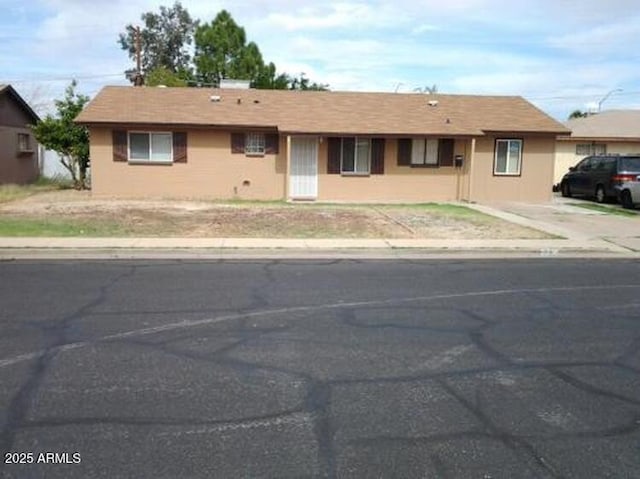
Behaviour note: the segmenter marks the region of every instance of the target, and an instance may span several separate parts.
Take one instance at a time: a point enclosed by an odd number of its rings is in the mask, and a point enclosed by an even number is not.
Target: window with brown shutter
[[[438,160],[439,166],[444,167],[450,167],[454,166],[454,139],[440,139],[439,142]]]
[[[279,134],[266,134],[265,137],[265,154],[279,154]]]
[[[113,130],[112,133],[113,157],[113,161],[127,162],[128,158],[128,153],[127,132],[122,130]]]
[[[384,174],[384,156],[385,140],[382,138],[373,138],[371,141],[371,174]]]
[[[176,163],[187,163],[187,132],[173,132],[173,161]]]
[[[244,133],[231,133],[231,154],[243,154],[245,151],[245,137]]]
[[[327,174],[340,174],[341,166],[341,138],[335,137],[329,137],[328,140],[328,149]]]
[[[397,140],[397,166],[410,166],[411,162],[412,140],[409,138],[401,138]]]

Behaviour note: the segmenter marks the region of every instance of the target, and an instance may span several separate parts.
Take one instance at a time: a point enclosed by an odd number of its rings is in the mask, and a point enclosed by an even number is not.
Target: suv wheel
[[[604,188],[602,185],[598,185],[596,189],[595,194],[595,198],[597,203],[603,203],[606,201],[606,197]]]
[[[570,198],[571,196],[570,186],[569,186],[568,182],[563,182],[561,185],[561,193],[562,197],[565,197]]]
[[[633,204],[631,193],[627,190],[625,190],[621,192],[620,197],[620,201],[623,208],[628,209],[632,209],[634,205]]]

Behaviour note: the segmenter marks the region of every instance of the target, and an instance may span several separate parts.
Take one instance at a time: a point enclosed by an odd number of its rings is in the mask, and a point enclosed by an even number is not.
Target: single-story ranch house
[[[570,133],[565,127],[520,97],[377,93],[145,87],[105,87],[76,119],[90,128],[93,195],[116,197],[217,198],[311,200],[369,202],[482,201],[513,200],[542,202],[550,200],[557,135]]]
[[[585,117],[568,120],[564,125],[572,132],[570,136],[559,136],[556,148],[556,162],[554,178],[554,184],[559,184],[563,176],[571,166],[575,166],[578,162],[587,156],[594,155],[617,154],[640,154],[640,110],[610,110],[589,115]]]

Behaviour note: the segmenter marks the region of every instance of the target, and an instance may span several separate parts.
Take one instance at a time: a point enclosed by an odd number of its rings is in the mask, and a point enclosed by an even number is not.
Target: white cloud
[[[238,24],[245,27],[248,38],[258,44],[266,61],[273,61],[281,72],[297,75],[302,72],[313,81],[330,84],[332,89],[394,91],[399,82],[401,91],[436,84],[441,92],[463,93],[519,94],[535,100],[537,104],[560,117],[590,101],[596,101],[613,88],[624,88],[625,92],[607,99],[607,106],[637,105],[640,97],[640,74],[635,67],[638,59],[636,43],[640,33],[640,17],[637,12],[637,0],[582,0],[542,0],[525,4],[508,0],[342,0],[335,2],[313,2],[302,0],[218,0],[212,1],[182,0],[182,4],[195,17],[207,23],[223,8],[229,10]],[[138,23],[142,12],[158,10],[159,5],[170,5],[174,0],[113,0],[97,4],[89,0],[42,0],[35,2],[0,0],[1,9],[12,19],[0,23],[0,70],[6,79],[30,80],[24,87],[33,86],[40,79],[59,97],[71,76],[81,76],[80,90],[93,94],[104,84],[127,83],[119,74],[132,64],[117,43],[118,34],[127,23]]]
[[[602,24],[589,28],[553,36],[548,39],[548,44],[553,47],[573,53],[592,57],[598,55],[610,55],[617,56],[631,54],[637,57],[637,49],[635,44],[640,34],[640,17],[638,15],[617,20],[611,23]]]

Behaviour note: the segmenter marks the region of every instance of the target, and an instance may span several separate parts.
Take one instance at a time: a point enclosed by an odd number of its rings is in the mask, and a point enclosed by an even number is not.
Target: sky
[[[561,122],[575,109],[619,109],[640,108],[640,10],[637,0],[346,0],[338,1],[268,0],[203,1],[183,0],[181,5],[202,22],[210,22],[221,9],[227,9],[238,24],[244,27],[249,40],[257,43],[266,62],[274,62],[279,71],[295,75],[302,73],[313,81],[328,84],[331,90],[368,91],[409,93],[435,85],[439,93],[462,94],[520,95]],[[78,82],[78,91],[93,97],[104,85],[128,85],[123,72],[134,65],[116,41],[128,23],[140,24],[141,13],[158,10],[160,5],[171,6],[174,0],[0,0],[0,83],[9,83],[41,113],[48,111],[74,77]]]

